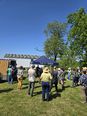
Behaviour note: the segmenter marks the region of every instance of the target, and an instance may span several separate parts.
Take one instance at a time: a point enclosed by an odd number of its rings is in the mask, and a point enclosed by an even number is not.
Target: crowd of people
[[[53,86],[55,87],[56,94],[59,95],[58,87],[58,83],[61,84],[61,89],[63,90],[65,89],[65,85],[64,85],[66,80],[68,80],[72,81],[72,83],[71,87],[75,87],[79,85],[81,85],[85,96],[85,103],[87,103],[87,69],[86,67],[81,70],[79,67],[75,68],[68,68],[68,70],[64,70],[63,68],[57,68],[56,66],[52,67],[51,66],[51,71],[50,68],[48,66],[44,66],[43,68],[38,67],[40,66],[35,67],[34,65],[31,65],[28,70],[27,72],[29,84],[28,85],[28,90],[27,94],[31,96],[32,97],[33,97],[35,85],[36,78],[38,78],[39,85],[40,83],[42,87],[42,100],[45,101],[49,101],[51,97],[51,94]],[[21,65],[18,69],[14,68],[10,65],[9,66],[7,71],[8,79],[8,83],[11,84],[13,83],[14,76],[13,75],[17,76],[18,85],[18,89],[20,90],[22,89],[22,85],[24,72],[24,69]]]

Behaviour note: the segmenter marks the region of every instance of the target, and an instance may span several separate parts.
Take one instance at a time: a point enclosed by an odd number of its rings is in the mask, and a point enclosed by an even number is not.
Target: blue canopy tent
[[[41,56],[41,57],[33,61],[32,60],[32,64],[47,65],[51,65],[54,66],[59,64],[54,61],[44,56]]]

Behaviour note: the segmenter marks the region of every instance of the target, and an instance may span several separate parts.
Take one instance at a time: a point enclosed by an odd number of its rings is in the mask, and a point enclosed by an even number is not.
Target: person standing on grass
[[[17,75],[18,85],[18,89],[21,90],[22,88],[23,75],[24,71],[23,72],[23,67],[21,65],[17,71]]]
[[[85,97],[85,99],[83,103],[87,103],[87,74],[86,70],[83,70],[83,74],[81,76],[79,80],[80,80],[80,84],[82,85],[82,89]]]
[[[52,72],[52,77],[51,86],[51,90],[53,86],[54,83],[56,91],[57,95],[58,93],[58,86],[57,88],[58,82],[58,72],[56,67],[55,66]]]
[[[29,82],[28,89],[28,95],[32,95],[30,96],[33,97],[33,94],[35,82],[35,66],[33,65],[29,68],[28,73],[28,78]]]
[[[71,78],[71,68],[68,68],[68,77],[67,77],[69,81]]]
[[[79,73],[78,69],[73,69],[72,72],[72,87],[74,87],[78,86],[79,79],[80,75],[80,71]]]
[[[62,90],[66,89],[65,88],[64,84],[65,82],[65,75],[66,73],[64,69],[62,69],[58,68],[58,70],[59,82],[61,85]],[[59,69],[60,69],[60,70],[59,71]]]
[[[11,84],[13,83],[13,78],[12,73],[13,69],[12,71],[12,67],[13,66],[9,65],[7,71],[7,73],[8,83]]]
[[[46,67],[43,69],[43,73],[41,75],[40,79],[42,82],[42,100],[45,101],[45,94],[47,97],[47,101],[49,101],[50,94],[49,96],[50,88],[50,81],[52,78],[50,71],[49,73],[49,69],[50,68]]]
[[[35,70],[36,74],[36,77],[39,83],[40,83],[40,77],[42,73],[42,68],[38,67],[40,66],[38,65]]]

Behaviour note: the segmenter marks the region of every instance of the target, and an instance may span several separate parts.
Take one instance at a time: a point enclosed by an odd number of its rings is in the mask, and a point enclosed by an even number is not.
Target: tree
[[[67,46],[67,47],[64,52],[64,53],[59,61],[60,68],[61,67],[65,68],[72,67],[76,68],[78,66],[78,62],[76,60],[75,52],[74,54],[68,45]]]
[[[44,43],[44,50],[47,56],[49,57],[53,57],[55,62],[58,56],[60,58],[62,56],[65,46],[63,38],[62,38],[65,32],[66,26],[66,24],[57,22],[56,20],[55,22],[49,23],[47,26],[47,30],[46,28],[45,33],[47,37],[46,41]]]
[[[79,9],[79,10],[74,13],[70,14],[67,18],[67,21],[70,26],[70,30],[68,36],[68,38],[70,42],[70,46],[73,52],[74,51],[75,52],[77,56],[81,56],[81,59],[87,63],[87,15],[84,9],[82,8]]]

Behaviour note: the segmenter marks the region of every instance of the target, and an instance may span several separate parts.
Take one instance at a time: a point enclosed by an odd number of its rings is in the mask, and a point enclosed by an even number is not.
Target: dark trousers
[[[85,100],[87,103],[87,87],[83,87],[83,89]]]
[[[50,87],[49,82],[42,82],[42,100],[45,100],[45,94],[47,97],[47,102],[49,99],[49,93]]]
[[[33,95],[34,87],[35,83],[33,82],[29,82],[28,89],[28,95],[29,93],[32,97]]]
[[[72,87],[73,87],[78,85],[79,77],[73,77],[72,83]]]
[[[58,83],[55,83],[51,82],[51,90],[54,84],[56,92],[58,92],[58,86],[57,88]]]

